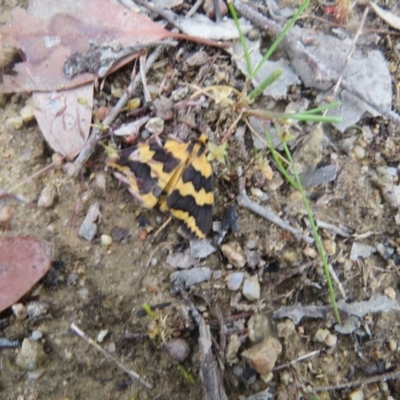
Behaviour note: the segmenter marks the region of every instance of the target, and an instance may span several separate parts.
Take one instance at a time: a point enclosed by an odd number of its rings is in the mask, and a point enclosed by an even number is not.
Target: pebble
[[[41,192],[38,201],[37,206],[41,208],[49,208],[53,206],[56,196],[56,190],[53,184],[46,184],[42,191]]]
[[[394,300],[396,297],[396,291],[392,288],[394,287],[389,287],[385,289],[384,288],[384,293],[389,299]]]
[[[39,368],[34,371],[28,372],[27,377],[30,380],[34,380],[38,379],[43,376],[46,371],[46,369],[44,368]]]
[[[189,252],[190,256],[191,256],[198,259],[202,259],[207,257],[216,251],[216,249],[211,243],[209,239],[193,239],[195,240],[190,240],[190,248]]]
[[[353,152],[355,157],[360,160],[364,158],[365,156],[365,149],[362,147],[357,145],[357,146],[354,147]]]
[[[36,318],[38,317],[46,314],[49,308],[49,304],[42,302],[29,302],[26,307],[29,318],[30,319]]]
[[[362,389],[357,389],[350,393],[348,397],[348,400],[364,400],[364,395]]]
[[[315,249],[308,246],[303,250],[304,255],[305,255],[310,258],[315,259],[317,257],[317,253]]]
[[[257,251],[253,250],[252,251],[247,249],[245,249],[246,262],[247,262],[248,267],[253,268],[260,264],[262,260],[262,259],[260,255]]]
[[[164,128],[164,120],[159,117],[155,117],[153,118],[152,118],[146,123],[145,128],[151,133],[155,135],[157,135],[161,134]]]
[[[336,254],[336,243],[332,240],[328,239],[324,239],[326,240],[323,240],[323,246],[327,255],[330,256],[332,256]]]
[[[28,123],[34,120],[35,119],[33,106],[30,104],[26,104],[25,106],[20,109],[20,115],[23,121],[23,123]]]
[[[278,337],[281,337],[287,339],[292,335],[295,330],[295,325],[293,321],[289,319],[287,319],[283,322],[281,322],[277,324],[276,329],[277,327]]]
[[[336,335],[329,333],[331,334],[328,334],[324,341],[327,346],[330,347],[334,347],[337,343],[338,338],[337,337]]]
[[[46,355],[40,343],[25,338],[22,344],[21,350],[17,356],[16,363],[20,368],[31,371],[37,369],[46,359]]]
[[[330,333],[330,331],[326,329],[321,328],[319,329],[318,329],[314,337],[314,339],[318,342],[324,342],[327,337]]]
[[[6,128],[20,129],[23,125],[23,118],[20,116],[17,116],[13,117],[7,118],[6,123]]]
[[[247,324],[248,330],[248,336],[251,342],[254,343],[260,342],[264,339],[271,336],[273,332],[270,320],[266,315],[260,314],[255,314],[250,317]]]
[[[202,65],[206,64],[208,60],[208,56],[207,52],[203,51],[198,51],[186,59],[186,64],[190,67],[202,66]]]
[[[215,270],[217,271],[213,271],[212,278],[213,276],[213,280],[217,280],[221,279],[223,274],[221,270]]]
[[[8,206],[4,206],[0,208],[0,224],[5,225],[7,225],[11,218],[12,214],[11,210]]]
[[[103,247],[107,247],[111,246],[112,242],[113,241],[111,236],[106,234],[102,234],[101,237],[101,243]]]
[[[171,339],[164,345],[164,349],[173,361],[182,362],[187,358],[190,352],[190,349],[188,344],[186,340],[179,338],[175,339]]]
[[[43,333],[41,331],[37,330],[33,330],[31,333],[30,337],[28,338],[32,341],[36,341],[35,342],[39,340],[43,337]]]
[[[242,292],[244,296],[247,300],[252,301],[258,300],[260,297],[260,286],[257,275],[253,275],[253,276],[246,278],[244,283]]]
[[[236,291],[239,290],[242,284],[244,277],[244,273],[240,272],[233,272],[228,275],[226,279],[228,289],[232,291]]]
[[[97,233],[97,225],[95,222],[100,215],[100,211],[98,202],[96,202],[90,206],[84,220],[81,225],[79,229],[79,235],[87,241],[91,241]]]
[[[104,339],[107,335],[108,334],[108,330],[106,329],[102,329],[104,330],[101,330],[98,334],[96,339],[98,343],[102,343]]]
[[[172,286],[180,282],[183,282],[185,287],[189,288],[194,285],[210,280],[212,275],[212,271],[206,267],[201,268],[193,268],[189,270],[182,270],[175,272],[170,275],[170,281]]]
[[[221,247],[221,251],[231,264],[237,268],[242,268],[244,267],[246,263],[246,259],[243,251],[240,245],[236,242],[228,242],[230,243],[223,244]]]
[[[260,37],[260,33],[259,29],[253,28],[247,34],[248,39],[253,41],[258,39]]]
[[[394,339],[390,339],[388,342],[388,346],[390,351],[395,351],[397,348],[397,343]]]
[[[130,233],[127,229],[119,227],[114,227],[111,232],[111,236],[114,242],[126,243],[128,242],[130,237]]]
[[[247,350],[241,353],[242,357],[248,361],[252,367],[259,373],[263,375],[271,371],[274,367],[278,356],[282,351],[282,347],[279,341],[276,338],[270,337],[265,339],[261,342],[253,346]]]
[[[239,349],[241,345],[241,342],[237,334],[232,334],[229,339],[229,341],[226,348],[225,355],[226,360],[229,365],[236,364],[238,361],[237,354]]]
[[[11,308],[17,320],[22,320],[28,317],[28,315],[26,307],[21,303],[15,303]]]

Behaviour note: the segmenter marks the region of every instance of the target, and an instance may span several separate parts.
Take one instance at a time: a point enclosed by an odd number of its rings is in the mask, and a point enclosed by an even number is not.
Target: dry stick
[[[186,15],[186,16],[184,17],[189,18],[195,14],[197,10],[203,2],[205,0],[197,0],[196,2],[189,11]]]
[[[102,133],[98,128],[93,128],[89,138],[84,147],[75,161],[74,166],[71,170],[70,175],[75,178],[91,155]],[[125,106],[135,90],[138,86],[141,80],[141,75],[137,74],[117,103],[107,115],[103,122],[103,126],[109,127],[117,116]],[[145,67],[146,74],[157,59],[165,46],[164,44],[156,47],[147,59]],[[173,42],[169,42],[170,45]]]
[[[103,355],[103,356],[112,361],[120,368],[132,378],[136,380],[148,389],[152,389],[152,385],[146,381],[139,375],[133,371],[124,366],[118,359],[107,352],[92,339],[76,325],[73,322],[71,325],[71,329],[87,342],[87,343],[91,345]]]
[[[242,175],[242,168],[238,167],[237,171],[239,178],[239,194],[237,198],[237,201],[239,205],[251,211],[265,219],[273,223],[281,228],[290,232],[296,237],[302,239],[306,243],[310,245],[314,243],[314,240],[310,237],[305,235],[299,230],[293,227],[282,219],[276,215],[270,210],[252,201],[247,195],[244,184],[244,179]]]
[[[366,19],[369,9],[369,7],[366,7],[365,9],[359,26],[352,42],[348,56],[346,58],[343,68],[342,72],[339,77],[333,90],[333,97],[336,97],[337,94],[341,84],[344,78],[344,73],[347,66],[354,52],[356,43],[360,35]],[[324,114],[325,116],[328,111],[329,110],[325,110]]]
[[[326,349],[319,349],[321,350],[316,350],[307,354],[304,355],[296,359],[289,362],[276,367],[273,370],[274,372],[282,369],[286,368],[306,359],[313,357],[319,354],[325,350]]]
[[[146,68],[146,55],[141,55],[139,59],[140,61],[140,72],[142,83],[144,97],[146,102],[149,103],[153,100],[152,99],[147,85]]]
[[[379,382],[384,382],[390,380],[396,379],[400,377],[400,371],[398,370],[396,371],[382,374],[370,377],[371,378],[362,379],[340,384],[327,386],[317,386],[312,388],[312,392],[323,392],[327,391],[338,390],[352,387],[357,386],[361,386]]]
[[[302,44],[302,39],[298,33],[290,29],[284,38],[283,43],[287,50],[290,58],[301,58],[309,67],[313,72],[317,81],[324,82],[337,82],[339,74],[324,64]],[[277,37],[283,28],[281,25],[260,14],[254,9],[238,0],[234,0],[234,6],[243,16],[261,28],[266,30],[272,37]],[[358,99],[364,102],[378,113],[390,120],[395,124],[400,126],[400,115],[391,110],[383,110],[379,109],[374,105],[353,85],[349,84],[345,78],[341,83],[341,87],[347,90]]]

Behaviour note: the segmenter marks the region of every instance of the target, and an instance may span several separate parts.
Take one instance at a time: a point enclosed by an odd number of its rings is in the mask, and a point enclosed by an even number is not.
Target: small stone
[[[238,243],[234,242],[230,242],[230,243],[223,244],[221,247],[221,251],[231,264],[237,268],[242,268],[244,267],[246,263],[246,259],[243,251],[241,247]]]
[[[212,278],[213,276],[213,280],[219,280],[221,279],[223,274],[221,270],[215,270],[217,271],[213,271]]]
[[[17,116],[13,117],[7,118],[5,125],[6,125],[6,128],[17,129],[18,129],[22,128],[23,124],[23,118],[20,116]]]
[[[258,300],[260,297],[260,286],[259,281],[257,275],[253,275],[245,280],[242,292],[244,296],[247,300],[252,301]]]
[[[21,303],[15,303],[11,308],[17,320],[22,320],[27,318],[28,316],[27,310],[25,306]]]
[[[210,280],[212,275],[212,271],[206,267],[201,268],[193,268],[189,270],[182,270],[175,272],[170,275],[170,281],[172,286],[179,285],[183,283],[186,288],[189,288],[194,285],[202,283],[202,282]]]
[[[349,394],[348,399],[349,400],[364,400],[364,394],[362,390],[363,389],[357,389]]]
[[[164,128],[164,120],[158,117],[153,117],[155,118],[152,118],[146,123],[145,128],[151,133],[155,135],[157,135],[161,134]]]
[[[323,241],[323,246],[327,255],[330,256],[332,256],[336,254],[336,243],[332,240],[326,239],[324,240]]]
[[[273,332],[270,320],[268,317],[262,314],[255,314],[249,318],[247,325],[249,331],[248,336],[251,342],[254,343],[260,342],[264,339],[271,336]]]
[[[260,33],[259,29],[253,28],[247,34],[248,39],[252,41],[254,41],[258,39],[260,35]]]
[[[390,339],[388,342],[388,346],[390,351],[395,351],[397,348],[397,343],[394,339]]]
[[[182,362],[187,358],[190,352],[190,349],[188,344],[187,341],[180,338],[176,338],[178,339],[172,339],[167,342],[164,346],[164,349],[173,361]]]
[[[293,321],[289,319],[287,319],[283,322],[278,323],[276,327],[277,327],[278,337],[281,337],[287,339],[292,335],[295,330],[295,325]]]
[[[321,342],[321,343],[325,341],[326,337],[330,334],[330,331],[329,330],[320,328],[321,329],[318,329],[316,333],[314,338],[317,342]]]
[[[35,119],[33,106],[30,104],[26,104],[25,106],[21,108],[20,113],[20,115],[23,121],[23,123],[28,123],[34,120]]]
[[[296,250],[293,250],[289,249],[285,251],[282,256],[285,261],[291,264],[294,264],[299,261],[299,255]]]
[[[247,350],[241,353],[242,357],[246,359],[255,370],[262,375],[266,374],[271,371],[274,367],[278,356],[282,351],[282,347],[279,341],[272,337],[270,337],[265,339],[260,343],[253,346]]]
[[[106,234],[102,234],[101,237],[101,243],[103,247],[107,247],[111,246],[112,242],[112,238],[111,236]]]
[[[189,91],[189,89],[186,85],[185,87],[179,88],[173,91],[171,94],[172,99],[176,102],[181,101],[186,97]]]
[[[47,184],[43,189],[39,197],[37,205],[42,208],[49,208],[53,206],[57,192],[53,184]]]
[[[46,355],[40,343],[25,338],[22,345],[20,352],[17,356],[16,363],[20,368],[31,371],[37,369],[41,365],[42,365],[46,358]]]
[[[190,248],[189,252],[190,256],[191,256],[198,259],[202,259],[208,257],[208,256],[216,251],[216,248],[212,245],[210,240],[206,238],[204,239],[196,239],[190,240]]]
[[[111,236],[114,242],[127,243],[129,239],[130,235],[130,233],[127,229],[119,227],[114,227],[111,232]]]
[[[186,64],[190,67],[196,67],[201,66],[207,63],[208,59],[208,54],[204,51],[198,51],[192,55],[186,60]]]
[[[106,329],[102,330],[101,330],[98,334],[96,339],[98,343],[102,343],[104,339],[107,335],[108,334],[108,330]]]
[[[239,349],[241,345],[241,342],[237,334],[232,334],[229,339],[228,345],[227,345],[225,353],[226,360],[230,366],[231,365],[234,364],[238,362],[237,354]]]
[[[257,251],[253,250],[251,251],[247,249],[245,249],[245,254],[246,260],[248,267],[253,268],[257,266],[262,260],[261,256],[260,255]]]
[[[4,207],[0,207],[0,225],[4,225],[3,226],[8,224],[11,218],[12,214],[11,209],[7,206],[2,206]]]
[[[396,293],[394,289],[392,288],[394,287],[389,287],[384,290],[384,293],[389,299],[394,300],[396,297]]]
[[[324,342],[329,347],[334,347],[337,343],[337,339],[338,339],[336,335],[330,333],[330,334],[327,335]]]
[[[147,239],[148,235],[148,231],[144,229],[141,229],[139,232],[139,239],[143,242]]]
[[[111,354],[114,354],[116,351],[116,346],[114,342],[109,342],[111,343],[108,343],[106,347],[106,351]]]
[[[308,257],[314,259],[317,257],[317,253],[315,249],[308,246],[303,250],[303,253]]]
[[[32,302],[28,303],[26,307],[29,318],[30,319],[36,318],[38,317],[46,314],[50,306],[46,303],[37,301],[38,302]]]
[[[257,239],[253,238],[251,238],[247,240],[245,244],[245,247],[250,250],[254,250],[257,246]]]
[[[33,332],[32,330],[30,337],[28,338],[32,341],[36,341],[40,340],[43,336],[43,333],[42,332],[38,330],[34,330]]]
[[[354,156],[358,159],[360,160],[364,158],[365,156],[365,149],[363,147],[359,146],[355,146],[353,150]]]
[[[233,272],[228,275],[226,279],[228,289],[232,291],[235,291],[239,290],[241,286],[243,281],[244,275],[242,272]]]

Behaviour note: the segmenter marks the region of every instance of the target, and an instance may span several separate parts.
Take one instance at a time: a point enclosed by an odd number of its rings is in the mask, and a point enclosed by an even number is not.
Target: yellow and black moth
[[[158,205],[161,211],[166,211],[182,222],[184,228],[192,236],[199,238],[204,238],[211,226],[212,220],[212,212],[214,200],[213,187],[213,176],[212,167],[207,158],[206,150],[207,138],[203,133],[200,137],[188,143],[182,143],[170,138],[164,144],[154,143],[142,143],[119,152],[118,160],[109,160],[107,164],[113,171],[115,176],[128,185],[129,191],[147,208],[152,208]]]

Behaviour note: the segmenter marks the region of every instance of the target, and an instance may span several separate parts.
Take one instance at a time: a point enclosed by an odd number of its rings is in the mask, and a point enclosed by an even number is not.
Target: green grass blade
[[[243,51],[249,76],[251,75],[252,68],[251,63],[250,57],[248,49],[245,38],[238,19],[236,12],[231,0],[228,0],[227,4],[230,12],[232,16],[239,33],[239,36]]]
[[[310,0],[305,0],[300,7],[296,13],[286,25],[279,35],[274,41],[268,50],[250,75],[250,79],[253,79],[257,74],[266,60],[268,60],[271,55],[277,47],[289,30],[294,24],[299,17],[304,11],[309,4]]]
[[[253,100],[263,92],[265,88],[272,84],[274,82],[282,75],[283,71],[282,69],[276,69],[278,70],[274,71],[263,81],[253,90],[252,90],[248,96],[249,100]]]

